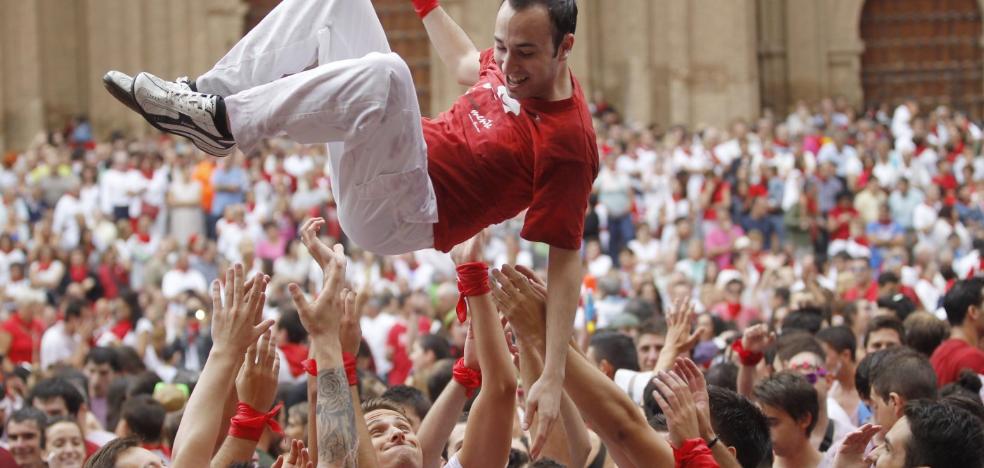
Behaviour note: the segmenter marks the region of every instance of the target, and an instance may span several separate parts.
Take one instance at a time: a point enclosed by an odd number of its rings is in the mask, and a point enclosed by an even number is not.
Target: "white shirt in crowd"
[[[42,337],[40,347],[40,362],[42,370],[46,370],[51,366],[59,362],[68,362],[75,354],[81,342],[80,337],[66,332],[63,321],[59,321],[46,330]]]
[[[79,199],[69,193],[65,193],[59,200],[54,208],[52,230],[59,235],[59,247],[67,251],[72,250],[78,246],[80,240],[81,228],[78,221],[77,216],[84,213],[84,207]]]
[[[172,299],[184,292],[190,290],[202,294],[206,294],[208,287],[207,282],[204,276],[199,271],[189,268],[183,271],[179,269],[173,269],[167,272],[163,277],[162,282],[161,291],[165,298]]]
[[[377,373],[382,376],[388,374],[392,367],[391,361],[386,358],[386,350],[387,340],[390,330],[397,322],[396,317],[384,311],[373,317],[364,314],[360,319],[360,323],[364,338],[368,344],[376,366]]]

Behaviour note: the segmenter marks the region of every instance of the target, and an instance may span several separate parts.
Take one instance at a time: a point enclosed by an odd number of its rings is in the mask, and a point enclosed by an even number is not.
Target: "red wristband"
[[[762,352],[754,352],[745,350],[742,344],[742,341],[739,337],[732,345],[732,349],[738,356],[740,361],[743,366],[755,366],[763,359],[764,355]]]
[[[318,372],[317,369],[317,362],[313,359],[307,359],[302,361],[302,365],[305,371],[308,375],[316,377]]]
[[[268,427],[277,434],[281,434],[282,430],[276,419],[276,417],[284,403],[277,404],[273,409],[266,413],[261,413],[242,401],[237,404],[237,412],[231,419],[231,424],[227,435],[246,440],[255,441],[259,440],[265,428]]]
[[[439,0],[412,0],[413,6],[416,13],[420,19],[425,18],[432,10],[436,9],[439,5]]]
[[[466,392],[466,396],[470,398],[474,393],[475,390],[481,387],[482,378],[481,371],[465,366],[463,358],[459,358],[454,365],[453,368],[452,376],[454,380],[465,388]]]
[[[676,466],[716,466],[709,463],[714,461],[713,455],[711,451],[707,446],[705,441],[701,438],[688,439],[683,442],[680,447],[672,447]]]
[[[349,386],[354,386],[358,385],[357,366],[357,361],[355,356],[349,353],[343,352],[343,362]]]
[[[460,323],[464,323],[467,318],[467,308],[466,297],[479,296],[485,294],[490,293],[491,289],[488,276],[488,266],[482,262],[471,262],[462,264],[457,267],[459,298],[456,309],[457,316]]]

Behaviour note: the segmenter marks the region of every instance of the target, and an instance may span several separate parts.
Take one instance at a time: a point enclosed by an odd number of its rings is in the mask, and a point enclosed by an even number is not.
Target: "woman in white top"
[[[176,239],[182,246],[186,246],[192,236],[202,237],[205,233],[204,216],[202,205],[202,188],[200,183],[191,176],[194,168],[190,163],[185,163],[175,168],[174,175],[167,197],[167,204],[170,210],[170,224],[168,232],[170,236]]]

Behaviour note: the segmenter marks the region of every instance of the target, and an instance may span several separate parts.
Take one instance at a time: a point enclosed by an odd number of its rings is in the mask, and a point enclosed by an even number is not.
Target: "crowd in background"
[[[673,357],[688,355],[704,373],[717,398],[762,429],[732,428],[727,445],[737,446],[742,467],[773,458],[778,465],[829,463],[854,432],[879,427],[882,441],[896,421],[907,416],[912,436],[927,435],[942,413],[971,437],[981,437],[980,378],[984,368],[984,284],[974,279],[984,266],[984,165],[981,130],[968,116],[944,107],[925,108],[912,101],[859,113],[840,98],[797,104],[792,113],[734,122],[726,128],[648,127],[625,121],[600,98],[592,104],[602,163],[586,216],[583,250],[584,280],[575,326],[577,342],[594,364],[646,412],[650,425],[664,433],[672,423],[653,399],[653,371],[674,366]],[[283,434],[265,433],[257,449],[258,464],[268,466],[297,439],[308,441],[307,372],[309,336],[286,288],[292,281],[314,296],[323,285],[322,269],[299,241],[299,227],[306,219],[323,217],[325,242],[348,243],[336,219],[324,149],[274,139],[256,153],[212,159],[184,141],[164,137],[95,139],[84,117],[61,130],[40,136],[26,151],[6,153],[0,167],[0,352],[3,356],[3,396],[0,406],[7,447],[19,463],[61,450],[24,437],[24,425],[46,428],[47,444],[57,440],[59,424],[88,456],[115,437],[137,436],[143,446],[167,459],[185,405],[212,348],[210,284],[236,262],[245,266],[246,277],[270,276],[262,317],[274,320]],[[458,322],[455,263],[444,253],[430,250],[385,258],[346,244],[348,284],[367,298],[361,311],[362,344],[358,353],[359,387],[364,400],[382,396],[401,403],[417,426],[452,377],[452,365],[464,352],[468,327]],[[483,256],[492,266],[517,265],[544,272],[548,247],[520,239],[521,216],[492,228]],[[972,395],[968,421],[960,410],[935,401],[944,394]],[[598,437],[591,433],[589,463],[612,463]],[[529,442],[517,436],[515,466],[529,462]]]

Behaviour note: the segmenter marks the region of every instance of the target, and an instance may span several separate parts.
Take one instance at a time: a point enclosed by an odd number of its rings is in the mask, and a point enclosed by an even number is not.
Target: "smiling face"
[[[518,99],[533,98],[548,100],[557,100],[563,98],[555,91],[557,84],[569,79],[567,71],[567,58],[573,44],[573,34],[567,34],[559,46],[555,48],[553,38],[554,29],[546,8],[542,6],[532,6],[517,12],[506,0],[500,8],[496,21],[494,34],[495,44],[494,58],[506,78],[508,91],[511,96]]]
[[[409,420],[397,412],[387,409],[378,409],[369,412],[364,417],[371,437],[373,446],[377,452],[379,466],[386,468],[419,468],[422,463],[422,454],[416,434],[412,430]]]
[[[78,425],[74,423],[62,421],[50,426],[46,429],[46,443],[45,452],[49,468],[77,468],[82,466],[86,456],[84,439]]]

